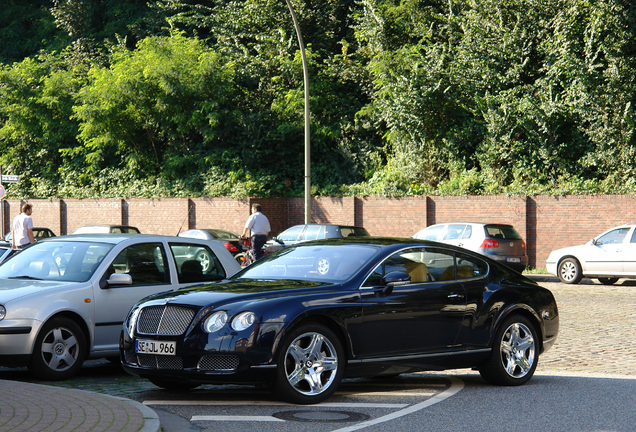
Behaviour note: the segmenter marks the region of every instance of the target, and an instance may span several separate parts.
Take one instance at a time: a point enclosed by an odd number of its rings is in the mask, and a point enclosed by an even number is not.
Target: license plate
[[[520,258],[506,258],[506,261],[509,262],[519,263],[520,262]]]
[[[145,354],[168,355],[176,355],[176,342],[168,341],[135,340],[135,352]]]

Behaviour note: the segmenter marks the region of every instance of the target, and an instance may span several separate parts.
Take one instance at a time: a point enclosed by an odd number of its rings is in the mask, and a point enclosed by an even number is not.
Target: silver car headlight
[[[4,306],[0,305],[0,320],[3,320],[5,318],[6,314],[6,310]]]
[[[236,331],[241,331],[246,329],[253,325],[256,320],[256,316],[253,312],[249,311],[245,311],[240,313],[233,318],[231,325],[232,329]]]
[[[228,314],[224,311],[220,311],[214,313],[207,318],[205,320],[203,324],[203,328],[205,332],[211,333],[215,332],[221,329],[227,323],[228,319]]]

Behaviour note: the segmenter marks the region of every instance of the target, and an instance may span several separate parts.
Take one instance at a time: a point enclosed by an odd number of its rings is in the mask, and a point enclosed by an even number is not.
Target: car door
[[[426,247],[405,249],[392,255],[377,266],[360,288],[363,316],[363,327],[365,335],[360,352],[360,356],[380,356],[413,355],[431,353],[446,352],[453,346],[460,329],[466,305],[465,288],[454,278],[455,270],[455,261],[453,252],[442,248]],[[397,285],[387,293],[383,292],[382,278],[387,274],[396,271],[408,273],[411,277],[411,282],[403,285]]]
[[[178,285],[173,281],[164,244],[160,242],[143,242],[128,246],[111,257],[100,266],[100,282],[94,288],[95,330],[95,351],[110,350],[118,350],[118,341],[124,319],[132,306],[141,299],[147,296],[158,293],[177,289]],[[113,273],[122,273],[131,276],[133,284],[111,285],[105,283]]]
[[[626,236],[626,241],[622,245],[622,250],[621,252],[623,264],[623,271],[625,275],[629,275],[633,276],[636,275],[636,228],[631,226],[631,235]]]
[[[623,271],[623,243],[630,231],[630,227],[620,227],[609,231],[603,234],[590,244],[583,258],[584,273],[593,274],[621,275]]]
[[[465,241],[464,233],[466,232],[467,228],[467,224],[448,224],[447,228],[443,236],[441,241],[445,243],[461,247]],[[467,230],[471,231],[472,230],[469,226]],[[470,232],[466,234],[470,237]]]

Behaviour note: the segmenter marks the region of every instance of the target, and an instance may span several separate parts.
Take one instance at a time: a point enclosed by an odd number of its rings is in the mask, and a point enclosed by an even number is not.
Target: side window
[[[381,285],[383,277],[388,273],[398,271],[408,273],[411,277],[411,283],[422,283],[455,278],[455,272],[454,257],[452,252],[434,248],[411,248],[396,253],[388,258],[381,264],[376,267],[364,283],[363,287],[371,287]]]
[[[457,252],[456,256],[457,264],[457,279],[466,279],[470,278],[483,276],[487,274],[488,270],[488,266],[485,262],[474,257],[470,257]]]
[[[463,239],[467,239],[471,237],[472,235],[472,226],[470,225],[466,225],[465,229],[462,236],[460,237]]]
[[[107,273],[124,273],[128,274],[132,277],[133,285],[169,284],[170,280],[166,258],[162,243],[145,243],[133,245],[123,250],[115,259],[109,268]]]
[[[278,236],[276,237],[280,240],[284,242],[287,241],[297,241],[304,227],[304,226],[300,225],[302,226],[293,227],[285,231]]]
[[[416,234],[414,238],[425,240],[437,241],[439,238],[444,228],[444,225],[436,225],[425,229]]]
[[[630,243],[636,243],[636,228],[633,233],[631,238]]]
[[[170,248],[173,255],[178,274],[179,283],[202,282],[220,280],[225,278],[226,274],[224,269],[218,258],[208,246],[182,243],[170,243]]]
[[[611,231],[605,234],[601,237],[597,239],[597,244],[617,244],[622,243],[629,232],[630,228],[620,228]]]
[[[323,226],[315,226],[311,225],[313,226],[307,226],[302,238],[304,240],[314,240],[324,238],[320,236],[321,229],[325,230]]]
[[[460,224],[450,224],[448,227],[446,234],[444,236],[443,240],[451,240],[458,239],[462,238],[466,225]]]

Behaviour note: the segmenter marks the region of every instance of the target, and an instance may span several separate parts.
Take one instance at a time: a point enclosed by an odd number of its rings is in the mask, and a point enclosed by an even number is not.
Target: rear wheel
[[[481,376],[490,383],[496,385],[516,386],[524,384],[531,379],[537,367],[539,351],[538,338],[535,328],[527,318],[519,315],[513,315],[504,321],[496,333],[490,357],[479,369]]]
[[[341,343],[335,334],[325,326],[318,324],[306,324],[295,329],[285,338],[278,360],[278,365],[274,387],[275,394],[282,399],[296,404],[313,404],[322,402],[332,395],[339,385],[344,373],[344,354]]]
[[[36,339],[33,354],[28,368],[33,375],[40,379],[54,381],[67,379],[76,374],[81,367],[86,355],[86,340],[84,334],[79,325],[69,318],[61,317],[56,317],[45,323]]]
[[[580,264],[575,258],[566,258],[559,263],[558,269],[557,273],[559,278],[563,283],[572,284],[578,284],[583,277]]]
[[[599,282],[600,282],[605,285],[612,285],[617,282],[619,278],[616,278],[606,277],[604,278],[598,278]]]

